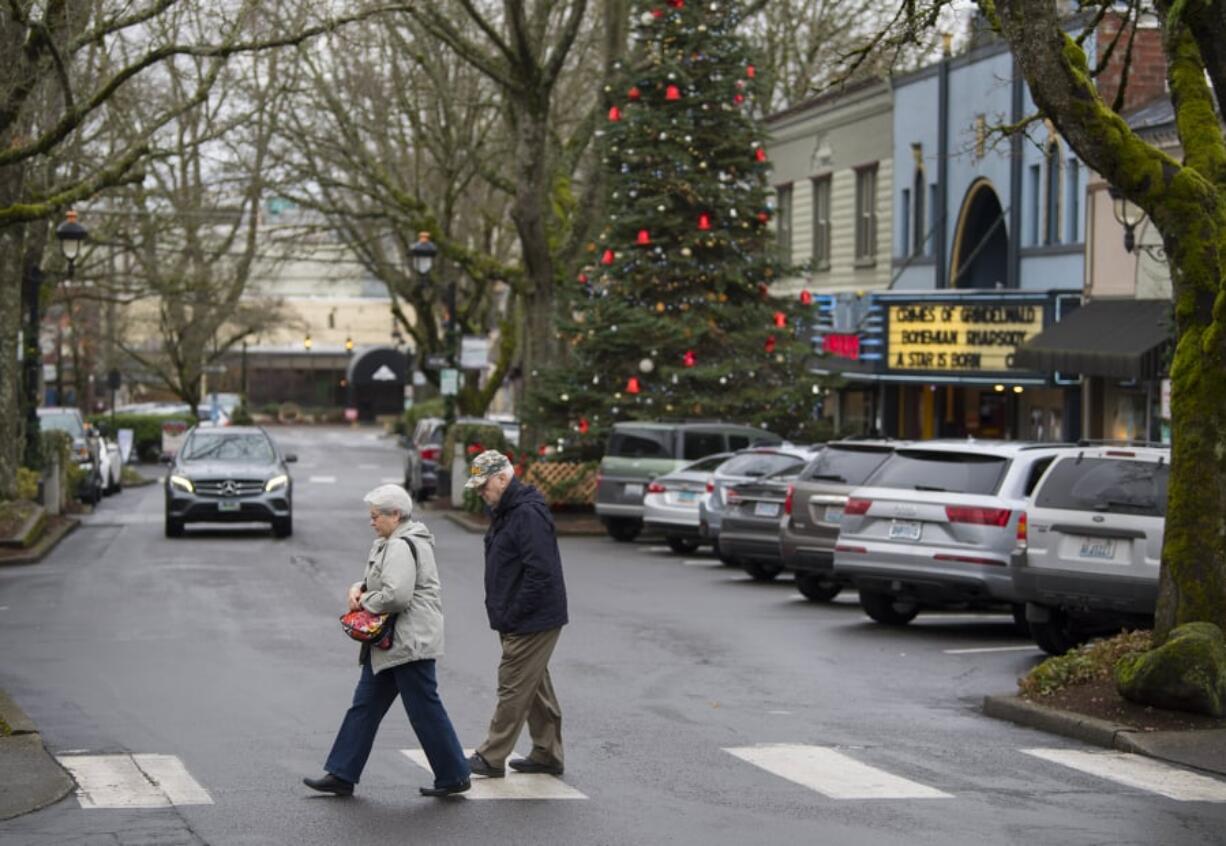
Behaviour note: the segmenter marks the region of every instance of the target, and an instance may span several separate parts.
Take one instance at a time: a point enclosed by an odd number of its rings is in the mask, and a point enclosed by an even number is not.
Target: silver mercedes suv
[[[186,523],[209,522],[215,523],[260,522],[270,523],[277,538],[292,535],[292,482],[287,465],[298,460],[295,455],[281,453],[265,430],[259,427],[222,427],[193,427],[186,435],[182,446],[169,461],[170,467],[165,482],[165,536],[172,537],[182,536]]]

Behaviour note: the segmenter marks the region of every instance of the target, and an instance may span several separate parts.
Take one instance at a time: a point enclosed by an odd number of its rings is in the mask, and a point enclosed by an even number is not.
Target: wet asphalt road
[[[371,429],[273,429],[274,436],[302,459],[294,468],[295,535],[278,541],[260,527],[191,529],[183,539],[163,538],[161,487],[134,488],[108,500],[40,566],[0,569],[0,684],[27,710],[55,754],[155,754],[175,756],[213,803],[137,809],[84,809],[76,798],[0,825],[0,844],[291,844],[494,843],[553,844],[758,843],[889,844],[1221,844],[1226,803],[1180,802],[1037,758],[1022,749],[1085,749],[1074,742],[987,719],[977,711],[983,695],[1007,692],[1038,656],[1004,616],[924,615],[902,632],[870,623],[850,595],[820,607],[803,600],[788,581],[761,585],[701,554],[685,559],[648,540],[626,546],[601,537],[562,539],[571,615],[553,662],[568,754],[564,783],[584,798],[427,801],[415,789],[431,779],[399,751],[418,747],[402,710],[393,705],[354,800],[309,796],[299,779],[319,772],[357,677],[356,650],[335,624],[346,585],[359,577],[370,539],[362,493],[400,474],[401,451]],[[486,624],[482,600],[481,538],[425,510],[437,540],[447,624],[447,655],[439,664],[441,693],[465,746],[480,743],[493,706],[497,640]],[[726,752],[764,744],[815,747],[933,791],[927,798],[833,798]],[[951,654],[948,650],[1010,650]]]

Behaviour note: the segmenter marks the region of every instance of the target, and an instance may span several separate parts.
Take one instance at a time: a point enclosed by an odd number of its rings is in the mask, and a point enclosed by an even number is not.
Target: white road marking
[[[1097,777],[1180,801],[1226,802],[1226,782],[1142,756],[1114,751],[1090,751],[1044,748],[1021,749],[1021,751],[1032,756],[1084,772]]]
[[[832,799],[909,799],[952,798],[949,794],[862,763],[831,748],[788,744],[761,744],[751,747],[726,748],[725,751],[749,763],[822,794]]]
[[[308,478],[310,483],[331,484],[336,482],[336,476],[312,476]]]
[[[182,762],[177,756],[158,754],[133,754],[132,758],[136,764],[154,784],[162,790],[171,803],[177,806],[184,805],[210,805],[214,803],[208,792],[190,775]]]
[[[1018,646],[988,647],[976,648],[952,649],[943,650],[943,653],[953,655],[1007,652],[1038,651],[1039,647],[1035,645],[1020,645]]]
[[[650,546],[652,547],[647,547],[645,551],[652,553],[672,553],[671,547],[667,546]]]
[[[471,790],[459,795],[471,800],[522,799],[544,800],[561,799],[588,799],[586,795],[553,776],[541,774],[527,774],[517,773],[508,767],[506,777],[490,779],[478,776],[473,778]],[[429,774],[431,770],[423,750],[418,749],[401,749],[402,754]],[[473,750],[465,750],[465,755],[471,755]]]
[[[723,567],[722,562],[717,559],[686,559],[681,562],[684,566],[697,567]]]
[[[383,484],[398,484],[403,482],[403,477],[384,477],[379,480]]]
[[[213,800],[202,786],[192,778],[180,760],[173,755],[113,755],[61,754],[56,758],[71,773],[78,784],[77,797],[82,808],[91,809],[116,808],[148,808],[181,805],[213,804]]]

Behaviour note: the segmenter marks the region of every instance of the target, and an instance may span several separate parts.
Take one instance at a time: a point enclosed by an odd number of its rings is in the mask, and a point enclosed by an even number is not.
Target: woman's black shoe
[[[467,780],[459,784],[442,787],[423,787],[419,788],[421,795],[429,797],[443,797],[468,791],[471,787],[471,782]]]
[[[329,793],[339,796],[352,796],[354,789],[354,784],[337,777],[330,773],[326,773],[322,778],[304,778],[303,783],[310,788],[320,792]]]

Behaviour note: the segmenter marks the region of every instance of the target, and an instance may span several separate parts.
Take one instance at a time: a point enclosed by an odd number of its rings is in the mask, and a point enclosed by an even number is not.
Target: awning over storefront
[[[1013,363],[1016,368],[1115,378],[1144,380],[1162,378],[1163,350],[1173,336],[1171,301],[1165,300],[1106,299],[1090,301],[1017,348]]]

